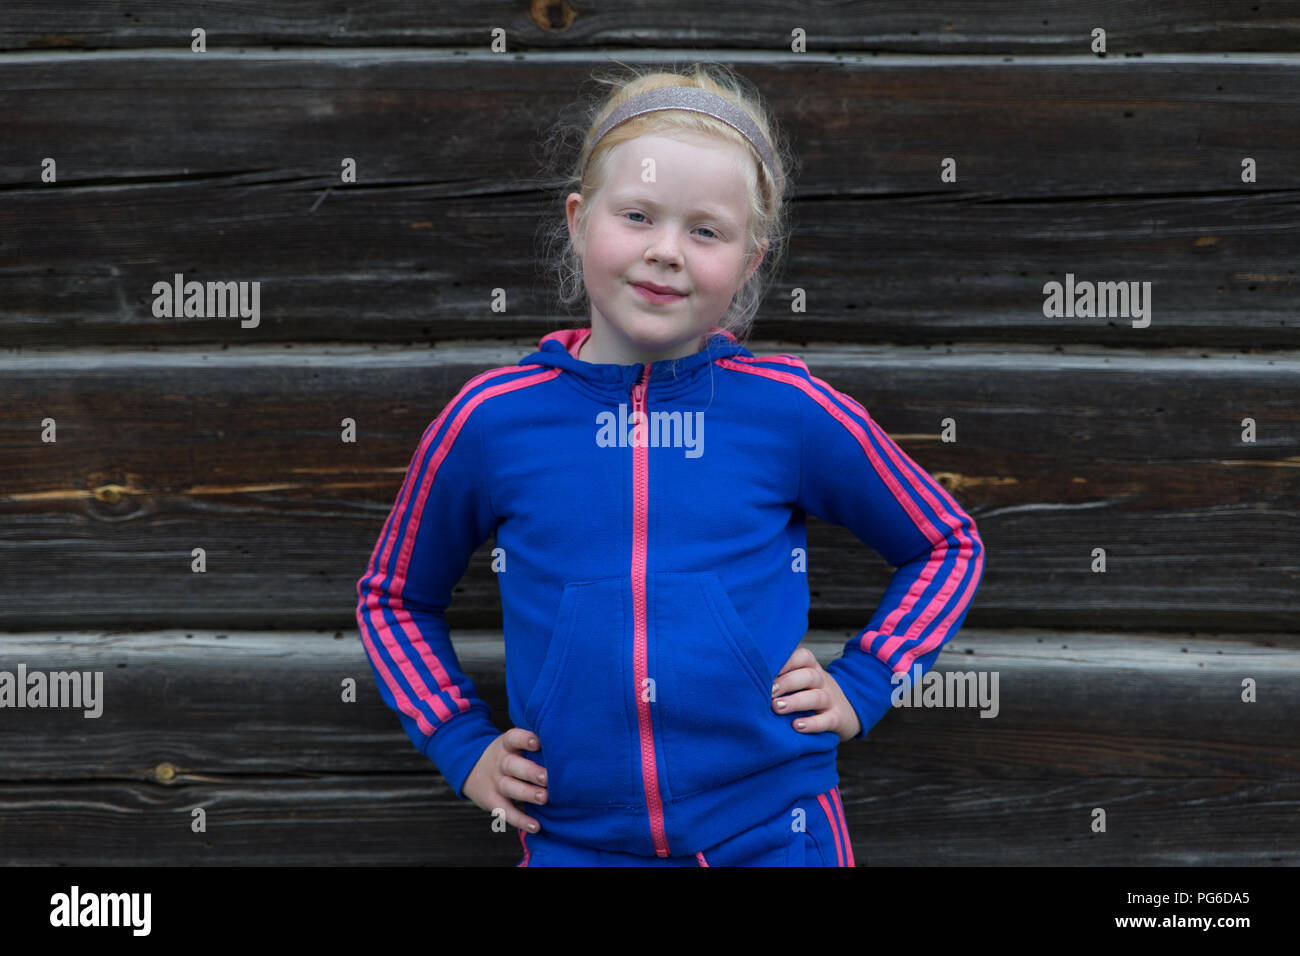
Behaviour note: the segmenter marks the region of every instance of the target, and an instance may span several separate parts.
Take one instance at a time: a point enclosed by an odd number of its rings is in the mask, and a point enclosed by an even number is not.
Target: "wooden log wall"
[[[181,2],[146,11],[116,4],[40,3],[7,8],[0,30],[0,633],[0,669],[103,671],[104,714],[0,708],[0,864],[514,864],[519,841],[452,793],[381,702],[354,626],[355,587],[422,431],[470,376],[531,354],[542,334],[587,320],[559,314],[540,260],[539,229],[563,213],[540,173],[542,137],[612,63],[727,62],[759,86],[800,156],[787,265],[757,316],[751,351],[799,353],[816,375],[851,395],[974,516],[987,551],[983,585],[937,669],[999,672],[1001,712],[901,708],[840,752],[841,787],[858,865],[1295,865],[1300,862],[1300,521],[1300,122],[1300,3],[1221,4],[873,4],[770,7],[540,3],[319,5],[295,10]],[[826,664],[878,604],[892,569],[846,530],[809,519],[812,648]],[[486,546],[475,556],[448,612],[461,660],[506,728],[500,605]],[[260,320],[154,316],[152,286],[179,273],[187,279],[260,282]],[[1044,315],[1044,283],[1149,281],[1151,318]],[[343,157],[357,160],[358,182],[339,182]],[[356,420],[358,441],[340,442],[341,419]],[[207,809],[207,833],[191,832],[194,808]],[[790,311],[793,288],[807,291],[807,312]],[[942,419],[958,422],[958,441],[940,440]],[[346,678],[358,681],[357,703],[340,700]],[[191,572],[193,548],[205,549],[207,572]],[[206,53],[190,50],[195,27],[206,30]],[[491,310],[494,288],[507,290],[507,311]]]

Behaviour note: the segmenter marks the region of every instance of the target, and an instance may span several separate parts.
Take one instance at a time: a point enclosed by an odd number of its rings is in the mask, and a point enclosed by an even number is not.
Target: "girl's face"
[[[700,351],[703,336],[723,318],[735,292],[761,262],[761,254],[748,266],[744,261],[748,207],[747,185],[739,164],[756,162],[743,147],[715,137],[695,136],[676,138],[649,134],[618,145],[610,153],[610,176],[593,200],[583,237],[574,231],[582,196],[572,192],[566,202],[570,233],[583,264],[584,278],[591,305],[593,331],[582,352],[584,362],[632,364],[686,356]],[[676,292],[667,296],[645,294],[646,283]]]

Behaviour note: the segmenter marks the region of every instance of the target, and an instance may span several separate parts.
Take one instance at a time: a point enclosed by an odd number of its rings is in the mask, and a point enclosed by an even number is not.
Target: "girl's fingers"
[[[545,788],[547,781],[546,768],[518,754],[509,753],[501,760],[501,767],[503,774],[528,783]]]
[[[511,776],[502,776],[498,782],[498,789],[501,794],[514,800],[541,805],[547,802],[547,793],[546,789]]]
[[[522,728],[512,728],[504,734],[504,743],[511,749],[518,751],[528,750],[537,751],[540,747],[535,734]]]
[[[774,697],[798,690],[820,686],[818,671],[804,666],[781,673],[774,681]]]
[[[540,824],[534,819],[521,812],[506,799],[498,799],[496,806],[503,810],[505,822],[509,825],[528,832],[537,832],[540,828]]]
[[[791,655],[782,668],[778,676],[794,669],[809,667],[817,668],[818,664],[815,655],[805,647],[799,646]]]
[[[795,693],[789,694],[773,699],[772,704],[773,711],[779,714],[789,714],[804,711],[812,711],[821,712],[829,709],[832,704],[829,694],[820,687]]]
[[[828,712],[822,712],[810,717],[800,717],[793,721],[792,725],[797,732],[809,734],[822,732],[833,729],[834,716]]]

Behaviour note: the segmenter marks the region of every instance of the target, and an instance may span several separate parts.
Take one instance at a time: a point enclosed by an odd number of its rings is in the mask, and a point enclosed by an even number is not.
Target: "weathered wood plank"
[[[429,762],[415,753],[364,675],[358,704],[338,703],[338,680],[366,668],[354,635],[166,633],[28,634],[0,636],[1,667],[100,668],[106,672],[104,715],[92,721],[65,711],[6,711],[0,725],[0,860],[6,865],[512,865],[519,859],[517,832],[493,833],[488,815],[453,796]],[[1300,675],[1300,650],[1268,647],[1271,638],[1187,641],[1101,634],[1015,635],[964,630],[940,659],[939,670],[998,670],[1000,713],[990,720],[956,709],[896,710],[866,739],[840,748],[841,789],[858,865],[1297,865],[1300,802],[1294,734]],[[457,636],[462,660],[497,713],[504,713],[500,636],[471,632]],[[842,637],[819,631],[806,642],[824,662],[838,651]],[[1259,679],[1259,702],[1245,705],[1238,698],[1243,673]],[[1107,810],[1106,834],[1089,829],[1097,806]],[[206,833],[190,830],[198,806],[206,813]]]
[[[465,381],[487,368],[515,363],[536,348],[536,341],[515,347],[242,349],[141,352],[26,350],[0,357],[0,511],[5,527],[0,539],[0,625],[16,630],[78,626],[350,627],[356,587],[422,432]],[[803,348],[761,341],[754,352],[795,351],[821,377],[860,400],[906,452],[939,478],[974,517],[988,551],[984,580],[968,621],[975,625],[1190,628],[1294,632],[1300,605],[1300,544],[1292,530],[1300,502],[1300,409],[1293,400],[1300,362],[1294,354],[1250,356],[1168,351],[1153,355],[1115,350],[951,347],[942,352],[877,347]],[[809,534],[814,627],[864,627],[892,572],[880,557],[845,531],[812,519]],[[500,626],[499,593],[487,558],[490,540],[471,563],[448,614],[458,626]],[[50,416],[58,423],[58,443],[42,443],[40,422]],[[1257,421],[1258,443],[1241,443],[1242,419]],[[339,440],[344,417],[358,422],[357,443]],[[1107,574],[1090,571],[1095,547],[1108,551]],[[207,573],[190,571],[195,546],[207,549]],[[958,422],[957,442],[939,441],[943,419]]]
[[[1293,635],[1185,638],[1074,632],[994,631],[965,628],[939,656],[937,671],[997,674],[996,716],[978,716],[992,707],[896,708],[864,739],[840,748],[841,773],[991,781],[1099,779],[1109,777],[1232,779],[1241,783],[1300,779],[1295,727],[1300,717],[1300,644]],[[0,634],[0,669],[103,671],[102,716],[86,719],[80,710],[0,709],[0,779],[17,782],[125,779],[142,783],[293,774],[401,773],[438,775],[433,763],[415,751],[393,712],[382,703],[356,630],[334,633],[219,633],[195,631]],[[459,658],[502,730],[509,729],[501,633],[471,630],[452,633]],[[850,634],[814,630],[804,641],[824,664],[838,656]],[[1258,702],[1242,703],[1242,680],[1256,681]],[[342,702],[342,681],[356,679],[357,703]]]
[[[36,54],[0,57],[0,124],[22,149],[1,155],[0,334],[8,345],[332,341],[404,342],[455,337],[536,337],[554,312],[553,282],[538,268],[543,228],[564,218],[542,163],[540,137],[572,100],[583,76],[604,61],[441,51],[362,51],[310,54]],[[1086,56],[1032,60],[902,59],[810,54],[762,57],[741,65],[791,131],[803,167],[797,176],[789,258],[759,317],[766,334],[789,339],[936,343],[955,338],[1013,343],[1092,342],[1128,346],[1297,347],[1297,216],[1289,195],[1300,186],[1300,133],[1290,109],[1300,97],[1300,70],[1279,57],[1098,60]],[[154,318],[152,286],[179,273],[187,279],[262,282],[259,324],[247,329],[231,318]],[[1134,330],[1129,319],[1043,316],[1043,284],[1069,275],[1081,281],[1151,282],[1151,327]],[[339,184],[342,157],[358,160],[359,183]],[[958,182],[939,183],[939,160],[957,159]],[[40,159],[59,162],[58,183],[40,183]],[[795,287],[807,293],[807,313],[791,314],[788,300]],[[1245,154],[1259,163],[1258,183],[1239,180]],[[508,312],[491,312],[490,296],[506,289]]]
[[[559,48],[721,47],[731,56],[788,48],[792,29],[805,30],[809,50],[870,50],[939,53],[968,52],[1022,54],[1087,50],[1094,27],[1105,28],[1111,57],[1170,51],[1294,51],[1300,41],[1300,6],[1292,1],[1261,5],[1233,4],[1228,18],[1221,4],[1167,0],[1118,6],[1094,1],[1029,10],[1023,2],[984,2],[975,7],[954,2],[917,6],[902,0],[862,4],[801,6],[795,16],[787,8],[730,2],[711,3],[706,17],[688,3],[571,4],[554,0],[530,4],[482,2],[470,6],[438,5],[432,17],[428,6],[413,2],[374,2],[358,7],[331,0],[295,7],[292,17],[275,8],[215,5],[183,0],[163,6],[126,9],[116,4],[86,5],[64,0],[11,5],[0,33],[0,49],[123,49],[158,46],[188,48],[192,28],[202,26],[207,32],[209,49],[256,45],[335,47],[353,45],[377,47],[487,45],[493,27],[505,28],[509,51]]]
[[[79,782],[59,786],[0,783],[0,863],[7,865],[385,865],[510,866],[523,857],[517,830],[493,833],[489,815],[451,795],[441,780],[401,775],[205,779],[169,787],[125,781]],[[1111,777],[1065,781],[1022,780],[974,782],[955,775],[944,778],[892,777],[866,772],[844,778],[841,792],[857,866],[1294,866],[1300,863],[1297,836],[1300,782]],[[1107,832],[1092,833],[1090,825],[1094,807],[1107,809]],[[205,808],[207,832],[191,832],[192,810]]]

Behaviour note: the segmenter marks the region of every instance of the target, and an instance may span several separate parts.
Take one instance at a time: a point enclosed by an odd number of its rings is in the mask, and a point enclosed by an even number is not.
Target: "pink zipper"
[[[634,446],[634,480],[633,499],[634,509],[632,575],[635,626],[634,633],[634,691],[638,718],[642,771],[652,836],[657,857],[668,857],[669,851],[666,836],[662,803],[659,791],[650,706],[643,693],[648,674],[646,593],[648,506],[648,446],[643,443]],[[643,430],[649,428],[646,420],[645,397],[651,366],[646,363],[641,380],[632,389],[633,411],[641,413],[638,419]]]

